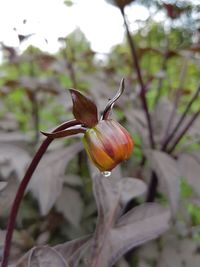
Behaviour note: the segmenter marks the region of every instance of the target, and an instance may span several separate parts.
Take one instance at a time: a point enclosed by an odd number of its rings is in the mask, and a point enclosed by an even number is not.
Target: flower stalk
[[[151,147],[153,150],[155,147],[155,143],[154,139],[152,123],[151,122],[151,118],[148,107],[146,96],[146,90],[144,82],[142,77],[140,65],[138,59],[136,50],[134,42],[132,37],[131,36],[128,24],[125,16],[124,9],[123,7],[119,7],[123,18],[125,27],[126,29],[127,37],[129,44],[131,52],[133,62],[136,72],[138,80],[139,83],[141,88],[140,95],[141,102],[144,110],[147,122],[149,135],[149,139]]]
[[[56,138],[60,138],[77,134],[82,133],[84,134],[84,142],[88,155],[96,166],[101,171],[111,170],[122,161],[128,159],[133,149],[133,140],[127,131],[119,124],[111,120],[109,116],[116,100],[119,98],[124,90],[124,79],[122,79],[119,90],[112,100],[109,101],[103,113],[102,119],[98,120],[97,107],[95,103],[75,89],[70,89],[73,105],[73,112],[75,119],[64,123],[57,127],[53,132],[49,133],[42,132],[46,137],[34,157],[26,172],[24,177],[20,184],[13,203],[8,221],[3,256],[1,267],[7,267],[14,228],[17,215],[24,193],[31,178],[42,157],[51,143]],[[95,139],[93,134],[93,133],[95,133]]]
[[[42,157],[53,140],[53,138],[49,137],[47,137],[43,142],[38,150],[35,155],[25,174],[23,179],[20,184],[15,197],[10,213],[7,225],[6,236],[5,240],[3,256],[1,264],[1,267],[7,267],[8,263],[9,256],[12,238],[15,225],[16,219],[20,205],[21,202],[28,184],[32,176]],[[78,124],[80,123],[76,120],[72,120],[67,122],[66,122],[57,127],[53,132],[55,132],[60,131]]]

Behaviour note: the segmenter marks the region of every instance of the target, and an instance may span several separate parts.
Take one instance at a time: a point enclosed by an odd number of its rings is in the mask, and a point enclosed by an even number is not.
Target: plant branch
[[[150,114],[148,108],[146,97],[146,90],[145,85],[143,81],[140,67],[138,59],[134,42],[131,36],[128,24],[126,20],[125,14],[123,8],[120,8],[121,13],[124,21],[124,23],[126,30],[127,37],[131,51],[132,58],[135,70],[136,70],[138,80],[141,87],[140,96],[143,107],[146,117],[149,133],[149,139],[151,147],[152,148],[156,147],[155,146],[154,138],[153,135],[153,131]]]
[[[15,197],[10,213],[7,225],[6,237],[4,247],[3,257],[1,265],[1,267],[7,267],[8,263],[12,237],[16,219],[20,204],[27,186],[32,176],[32,175],[41,159],[50,144],[53,140],[53,138],[49,137],[47,137],[43,142],[36,153],[26,172],[24,177],[20,184]],[[55,132],[63,130],[67,128],[81,123],[75,120],[71,120],[71,121],[66,122],[57,127],[53,132]]]
[[[162,95],[162,91],[163,79],[165,78],[161,77],[158,82],[157,94],[156,94],[154,102],[154,106],[156,106],[159,100],[161,95]],[[161,70],[162,72],[166,72],[167,60],[168,60],[167,53],[165,53],[162,64]]]
[[[148,106],[146,96],[146,88],[144,83],[143,80],[139,63],[133,38],[131,36],[128,24],[126,20],[125,14],[123,8],[120,8],[121,13],[124,21],[124,25],[125,25],[127,37],[131,51],[132,59],[137,75],[138,81],[140,85],[141,88],[140,93],[140,97],[145,114],[147,122],[149,135],[149,140],[151,148],[154,149],[155,147],[155,142],[154,140],[153,129],[150,114],[148,108]],[[152,174],[152,175],[147,195],[147,201],[153,201],[155,197],[157,188],[158,180],[156,175]],[[142,164],[144,164],[145,160],[143,157]]]
[[[146,198],[146,202],[153,202],[155,198],[156,194],[156,190],[158,185],[158,179],[156,173],[153,171],[152,171],[150,183],[148,189],[147,195]]]
[[[65,49],[63,49],[63,56],[66,61],[66,65],[68,69],[70,78],[72,83],[72,87],[75,88],[77,88],[77,81],[75,72],[74,68],[74,64],[73,60],[75,59],[74,52],[74,51],[70,45],[70,42],[68,41],[66,39],[65,45]],[[67,50],[67,46],[70,50],[71,54],[71,59],[69,58]],[[68,42],[68,44],[66,43]]]
[[[177,123],[171,133],[167,138],[164,143],[162,147],[162,150],[165,150],[167,147],[169,143],[172,139],[181,125],[189,111],[192,105],[197,98],[199,94],[200,90],[200,87],[198,87],[198,88],[193,96],[187,105],[185,109],[185,110]]]
[[[34,144],[36,145],[38,143],[39,139],[39,128],[40,120],[38,104],[37,91],[35,91],[29,90],[30,98],[32,106],[32,116],[34,128],[35,134]],[[36,76],[35,69],[33,61],[30,61],[29,68],[29,75],[32,79],[33,78]],[[34,52],[32,48],[31,47],[30,54],[33,55],[34,55]]]
[[[189,60],[185,59],[182,66],[180,75],[180,79],[179,86],[176,93],[175,98],[173,109],[170,115],[170,117],[167,125],[165,134],[163,138],[163,140],[161,146],[161,148],[164,143],[167,138],[171,129],[171,127],[173,124],[176,112],[179,102],[179,101],[181,97],[181,88],[183,88],[184,87],[185,79],[187,73],[188,61]]]
[[[198,117],[200,114],[200,109],[195,113],[194,114],[191,119],[188,123],[182,130],[179,135],[169,149],[167,149],[168,154],[169,153],[172,153],[178,144],[189,129]]]

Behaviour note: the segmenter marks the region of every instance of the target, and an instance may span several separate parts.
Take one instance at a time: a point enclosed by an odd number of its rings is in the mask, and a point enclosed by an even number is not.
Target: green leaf
[[[95,126],[98,122],[97,108],[95,103],[90,100],[90,99],[86,97],[78,91],[74,89],[70,89],[70,91],[73,103],[73,112],[75,119],[79,121],[85,125],[86,126],[91,127]]]

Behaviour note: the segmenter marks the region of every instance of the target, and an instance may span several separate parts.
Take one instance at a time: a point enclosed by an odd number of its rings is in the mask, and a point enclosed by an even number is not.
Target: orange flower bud
[[[50,138],[60,138],[81,133],[84,133],[83,141],[87,152],[90,158],[96,166],[101,172],[109,172],[117,165],[121,162],[128,159],[134,147],[134,143],[130,135],[125,128],[124,128],[118,123],[110,119],[110,114],[115,103],[122,94],[124,90],[124,79],[122,79],[120,85],[119,89],[115,96],[108,102],[100,118],[98,118],[98,112],[96,104],[94,102],[77,90],[71,88],[70,91],[73,103],[73,112],[75,119],[69,123],[70,127],[65,127],[64,130],[56,131],[49,133],[41,132],[46,136]]]
[[[134,145],[133,140],[130,135],[125,128],[124,128],[118,123],[112,120],[102,120],[95,126],[87,130],[83,138],[84,145],[89,156],[98,169],[102,172],[106,171],[110,171],[117,165],[121,162],[128,159],[130,156]]]

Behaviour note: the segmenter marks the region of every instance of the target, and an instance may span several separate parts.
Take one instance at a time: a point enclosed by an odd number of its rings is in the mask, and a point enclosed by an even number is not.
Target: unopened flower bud
[[[134,144],[132,138],[125,128],[124,128],[118,123],[112,120],[101,120],[97,125],[92,128],[88,129],[85,134],[83,140],[86,150],[90,158],[96,166],[101,172],[110,171],[117,165],[121,162],[129,158],[133,149]]]

